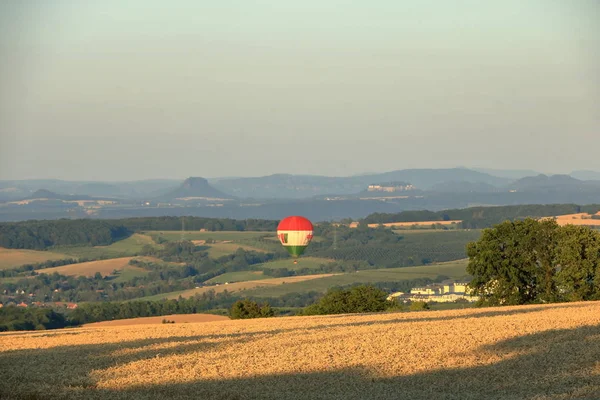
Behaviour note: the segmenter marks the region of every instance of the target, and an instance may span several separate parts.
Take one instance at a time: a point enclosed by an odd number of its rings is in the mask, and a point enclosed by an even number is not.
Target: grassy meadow
[[[292,276],[279,278],[270,278],[255,280],[236,282],[228,284],[223,284],[198,287],[198,288],[181,291],[172,292],[149,296],[137,300],[149,300],[176,299],[180,297],[191,297],[197,294],[201,294],[213,291],[216,293],[221,293],[225,291],[232,292],[239,292],[243,291],[244,295],[248,290],[253,289],[260,288],[260,291],[273,287],[287,285],[291,285],[302,282],[308,281],[325,279],[335,274],[317,274],[311,275]]]
[[[239,243],[215,243],[206,245],[208,247],[207,251],[210,257],[214,258],[218,258],[224,256],[234,253],[240,248],[246,251],[266,252],[264,251],[266,250]]]
[[[136,233],[129,237],[106,246],[73,246],[57,247],[56,251],[66,254],[67,257],[86,258],[113,258],[131,256],[137,255],[145,245],[158,246],[150,236]]]
[[[259,268],[260,267],[275,269],[286,268],[289,270],[298,270],[303,268],[316,269],[321,265],[330,263],[335,260],[325,258],[315,257],[301,257],[297,259],[297,264],[294,264],[294,259],[290,258],[284,258],[272,261],[263,264],[259,264],[255,267]]]
[[[460,278],[466,276],[467,260],[457,260],[459,261],[422,266],[384,269],[362,270],[355,273],[351,273],[337,274],[319,279],[303,282],[291,282],[284,285],[264,287],[246,291],[245,294],[249,296],[266,297],[277,297],[296,292],[301,293],[313,291],[326,292],[330,287],[349,285],[357,283],[362,284],[381,282],[399,281],[420,278],[435,278],[440,275],[445,275],[451,278]]]
[[[264,275],[262,271],[238,271],[236,272],[230,272],[222,274],[206,281],[206,283],[211,284],[217,283],[222,284],[228,282],[233,282],[250,281],[266,279],[271,277]]]
[[[157,398],[238,400],[253,399],[441,399],[598,399],[600,393],[600,302],[576,303],[425,312],[275,318],[265,319],[66,329],[57,331],[0,333],[0,397],[14,399],[153,399]]]
[[[168,241],[180,241],[183,235],[184,240],[205,240],[210,239],[218,241],[227,241],[238,242],[242,240],[252,239],[275,234],[272,232],[246,231],[167,231],[149,231],[144,233],[155,238],[161,237]]]

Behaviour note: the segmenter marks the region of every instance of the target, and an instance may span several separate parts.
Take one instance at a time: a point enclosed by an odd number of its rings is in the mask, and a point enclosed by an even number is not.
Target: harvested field
[[[135,257],[123,257],[113,259],[93,261],[62,266],[44,269],[37,272],[41,273],[50,274],[56,272],[62,275],[81,276],[93,276],[96,272],[100,272],[104,276],[111,275],[114,270],[122,270],[127,267],[130,271],[135,270],[145,271],[141,268],[129,265],[129,261]]]
[[[180,296],[185,298],[204,293],[212,290],[216,293],[224,292],[226,290],[229,292],[234,292],[261,287],[274,286],[324,278],[335,275],[336,274],[318,274],[314,275],[293,276],[281,278],[273,278],[242,282],[238,282],[225,285],[200,287],[202,288],[188,290],[171,295],[167,294],[163,297],[176,299]]]
[[[540,218],[543,220],[548,219],[552,219],[556,220],[557,224],[561,226],[569,225],[576,225],[593,227],[600,228],[600,212],[595,214],[580,213],[572,214],[559,215],[554,217],[550,217]]]
[[[98,322],[84,325],[84,327],[110,327],[123,326],[138,325],[161,324],[164,319],[178,323],[194,323],[209,322],[225,320],[229,320],[229,317],[211,314],[177,314],[175,315],[171,315],[151,317],[145,317]]]
[[[598,399],[600,393],[600,302],[578,303],[428,312],[276,318],[253,320],[218,321],[209,323],[87,328],[54,331],[0,334],[0,392],[10,399],[150,399],[159,398],[182,399],[465,399]]]
[[[450,220],[448,221],[428,221],[406,222],[397,222],[378,224],[376,223],[372,224],[368,224],[368,227],[375,228],[381,225],[388,227],[400,227],[423,226],[430,226],[434,224],[437,225],[449,225],[458,224],[462,222],[462,220]]]
[[[72,257],[65,254],[45,251],[41,251],[17,249],[0,248],[0,269],[7,269],[17,267],[26,264],[38,263],[50,260],[66,259]]]

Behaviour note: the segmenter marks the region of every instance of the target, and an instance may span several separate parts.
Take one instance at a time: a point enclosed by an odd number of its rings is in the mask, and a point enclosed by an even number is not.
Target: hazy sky
[[[467,1],[417,0],[362,1],[316,0],[286,1],[219,0],[209,1],[88,0],[52,1],[4,0],[0,5],[0,179],[47,178],[99,180],[267,175],[277,173],[340,175],[409,168],[468,166],[496,168],[531,168],[548,172],[569,172],[575,169],[600,169],[600,1],[528,0]]]

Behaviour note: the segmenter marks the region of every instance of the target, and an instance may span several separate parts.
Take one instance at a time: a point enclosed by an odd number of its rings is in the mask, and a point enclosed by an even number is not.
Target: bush
[[[346,290],[340,289],[332,289],[317,303],[307,307],[303,311],[303,315],[319,315],[332,314],[355,313],[377,312],[384,311],[394,305],[387,300],[387,293],[371,285],[361,285]]]
[[[429,310],[430,308],[429,304],[425,302],[419,301],[415,301],[417,302],[412,302],[410,306],[410,311],[418,311]]]
[[[247,299],[245,300],[240,300],[235,302],[231,308],[228,316],[232,319],[241,319],[260,318],[273,317],[275,313],[268,303],[260,304],[256,302]]]

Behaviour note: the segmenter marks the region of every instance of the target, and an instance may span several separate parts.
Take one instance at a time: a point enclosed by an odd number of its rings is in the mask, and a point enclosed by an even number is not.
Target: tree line
[[[0,223],[0,247],[19,249],[27,249],[42,250],[58,246],[86,245],[93,246],[107,245],[126,238],[136,231],[159,230],[180,230],[183,222],[186,230],[231,231],[275,231],[278,221],[257,219],[239,220],[224,218],[178,217],[146,217],[109,220],[89,219],[32,220],[28,221]]]
[[[114,242],[128,237],[131,233],[125,226],[114,221],[82,219],[78,220],[64,220],[29,221],[9,223],[0,223],[0,247],[22,249],[44,250],[50,247],[83,244],[93,246],[109,245]]]
[[[474,207],[463,209],[453,209],[436,212],[428,211],[405,211],[398,213],[374,213],[361,220],[361,223],[368,224],[379,224],[399,222],[437,221],[462,220],[460,226],[465,229],[478,229],[491,227],[506,220],[518,220],[530,217],[535,218],[547,217],[559,215],[579,213],[587,213],[594,214],[600,210],[600,204],[583,205],[569,204],[551,204],[541,205],[536,205],[497,206],[491,207]]]

